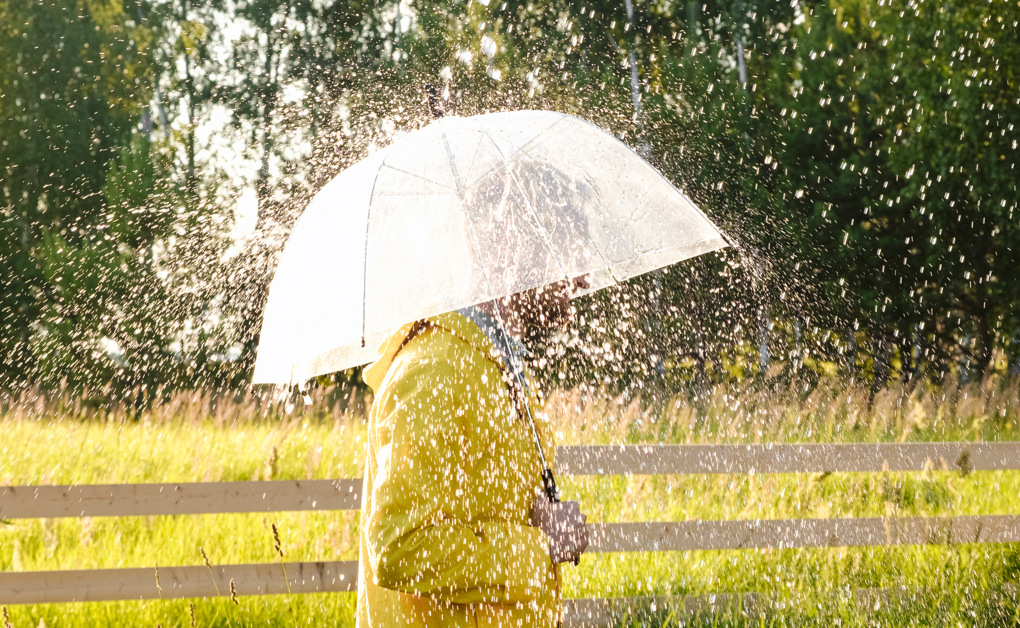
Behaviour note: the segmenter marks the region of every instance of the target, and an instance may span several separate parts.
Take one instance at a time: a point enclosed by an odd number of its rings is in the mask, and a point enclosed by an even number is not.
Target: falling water
[[[356,368],[276,387],[250,385],[267,290],[293,226],[315,194],[346,168],[432,123],[421,86],[431,83],[447,116],[548,109],[587,119],[635,149],[725,232],[732,246],[576,299],[572,324],[525,335],[550,431],[560,445],[1013,442],[1020,427],[1020,336],[1016,162],[1020,109],[1016,96],[1019,10],[1015,4],[881,0],[811,3],[473,2],[427,5],[398,0],[355,9],[345,4],[190,0],[89,7],[61,1],[28,6],[0,0],[0,277],[0,492],[7,486],[334,480],[364,477],[373,394]],[[592,554],[562,572],[565,597],[635,599],[628,622],[653,624],[928,625],[1009,623],[1016,613],[1014,544],[932,545]],[[675,522],[979,516],[1016,513],[1017,470],[968,472],[957,460],[929,461],[919,471],[593,476],[559,477],[565,498],[580,500],[591,522]],[[0,519],[0,577],[35,571],[159,566],[166,592],[172,566],[358,560],[361,522],[356,510],[190,516]],[[9,625],[354,624],[354,595],[344,593],[197,599],[8,606]],[[323,293],[349,268],[311,269]]]

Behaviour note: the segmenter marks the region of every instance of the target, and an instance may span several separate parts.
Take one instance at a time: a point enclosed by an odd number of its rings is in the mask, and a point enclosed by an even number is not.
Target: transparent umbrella
[[[291,232],[272,282],[264,315],[253,383],[289,384],[373,361],[388,331],[413,321],[589,273],[592,291],[727,245],[721,233],[693,203],[621,141],[588,122],[565,114],[543,111],[517,111],[464,118],[447,117],[402,138],[339,174],[316,195]]]

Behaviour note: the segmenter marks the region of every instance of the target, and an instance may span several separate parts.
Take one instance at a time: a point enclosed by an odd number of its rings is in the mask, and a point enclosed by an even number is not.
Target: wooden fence
[[[962,473],[1020,469],[1020,443],[925,443],[913,444],[640,445],[559,447],[556,453],[560,475],[821,473],[942,470]],[[703,521],[591,524],[591,553],[976,543],[1020,543],[1020,515],[981,516]],[[0,487],[0,519],[74,517],[179,515],[256,512],[351,510],[361,508],[361,479],[334,480]],[[356,591],[357,561],[317,562],[0,573],[0,604],[20,604],[226,596],[232,580],[238,595]],[[628,602],[624,600],[567,600],[564,607],[565,624],[575,626],[605,626]],[[694,597],[683,603],[695,607],[705,606],[706,601]]]

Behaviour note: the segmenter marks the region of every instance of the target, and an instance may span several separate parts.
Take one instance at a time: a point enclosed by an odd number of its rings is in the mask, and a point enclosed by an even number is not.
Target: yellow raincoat
[[[377,392],[371,414],[362,512],[357,622],[359,628],[400,627],[553,626],[557,624],[559,600],[558,574],[550,559],[546,534],[528,524],[529,507],[541,485],[539,459],[528,422],[517,418],[502,376],[501,362],[487,336],[473,322],[455,312],[427,319],[430,324],[404,344],[412,325],[405,326],[388,340],[381,359],[366,369],[364,379]],[[535,413],[543,448],[552,463],[546,423]]]

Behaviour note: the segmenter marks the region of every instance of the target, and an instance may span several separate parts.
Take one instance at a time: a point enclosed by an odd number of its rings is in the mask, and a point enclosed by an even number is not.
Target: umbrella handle
[[[561,496],[556,483],[552,470],[547,467],[542,471],[541,476],[545,492],[551,503],[557,503],[561,502]],[[572,561],[575,566],[579,565],[579,557]]]
[[[551,469],[545,468],[541,474],[543,485],[543,487],[548,498],[551,503],[558,503],[562,500]]]

